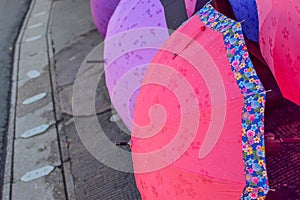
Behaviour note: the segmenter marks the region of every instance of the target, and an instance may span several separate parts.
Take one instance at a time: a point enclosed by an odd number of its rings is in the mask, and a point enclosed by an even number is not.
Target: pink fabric
[[[106,60],[105,67],[106,82],[112,104],[123,121],[129,130],[131,130],[132,124],[132,119],[135,102],[144,74],[148,66],[156,52],[167,39],[169,34],[165,17],[164,8],[159,0],[121,0],[118,5],[107,26],[107,33],[104,48],[104,56]],[[191,15],[194,12],[196,0],[186,0],[187,10]]]
[[[163,7],[159,0],[154,0],[150,1],[146,0],[121,0],[108,25],[107,34],[104,47],[105,69],[106,83],[111,100],[112,103],[117,112],[129,130],[131,130],[132,124],[132,119],[135,102],[137,94],[146,70],[153,57],[157,51],[169,36]]]
[[[243,165],[241,137],[241,129],[243,97],[237,85],[228,60],[222,34],[208,28],[199,35],[199,31],[205,25],[196,17],[192,17],[184,26],[180,28],[172,35],[158,52],[152,61],[144,77],[143,85],[137,98],[134,116],[134,125],[132,131],[132,156],[137,186],[144,200],[175,199],[231,200],[240,198],[245,184]],[[212,148],[203,149],[207,145]],[[193,37],[197,42],[192,42]]]
[[[120,0],[92,0],[90,1],[91,11],[94,23],[97,28],[98,32],[100,33],[102,37],[105,37],[106,33],[107,26],[110,19],[112,15]]]
[[[185,3],[188,17],[191,17],[195,10],[197,0],[185,0]]]
[[[108,23],[113,13],[120,1],[121,0],[92,0],[90,1],[91,11],[94,23],[97,28],[98,32],[102,35],[101,36],[105,37]],[[197,0],[185,0],[186,8],[188,16],[189,17],[194,13]]]
[[[300,0],[256,0],[257,3],[260,31],[259,39],[261,51],[266,61],[274,75],[281,90],[283,96],[299,105],[300,105],[300,32]]]

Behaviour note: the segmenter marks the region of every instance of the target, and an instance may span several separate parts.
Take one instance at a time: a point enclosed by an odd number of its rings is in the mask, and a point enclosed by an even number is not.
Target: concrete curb
[[[5,167],[3,199],[45,199],[68,199],[64,175],[64,170],[62,162],[61,148],[57,121],[55,117],[55,109],[52,80],[50,66],[53,53],[51,49],[49,50],[48,30],[51,23],[51,17],[53,5],[53,1],[32,0],[24,21],[15,46],[12,82],[10,115],[9,120],[7,152]],[[55,123],[55,128],[50,130],[45,131],[41,134],[33,138],[20,138],[20,134],[34,129],[45,123],[47,125]],[[32,100],[32,105],[21,103],[21,99],[29,99],[35,97],[36,93],[41,94],[41,92],[49,97],[42,101],[45,98]],[[36,71],[39,75],[36,77],[30,77],[29,72]],[[29,26],[33,22],[33,29]],[[36,24],[45,25],[40,27]],[[40,72],[43,72],[40,78]],[[41,100],[40,103],[35,101]],[[32,56],[39,55],[36,57]]]
[[[53,47],[52,35],[52,31],[51,29],[53,21],[54,9],[56,2],[52,2],[52,7],[49,20],[47,27],[47,31],[46,38],[47,36],[47,41],[49,64],[49,71],[51,79],[52,87],[53,98],[53,102],[55,114],[57,132],[59,140],[59,144],[61,149],[61,155],[63,174],[65,182],[65,188],[67,199],[75,199],[75,192],[73,178],[72,174],[70,161],[70,157],[68,153],[68,150],[65,144],[67,144],[67,137],[64,130],[64,125],[58,122],[61,120],[62,116],[59,104],[59,97],[57,89],[56,75],[54,67],[55,65],[54,54],[55,56],[55,51]]]
[[[13,155],[14,155],[13,151],[15,132],[15,126],[16,110],[17,102],[18,80],[19,62],[20,54],[20,50],[21,50],[20,46],[29,20],[35,4],[36,0],[32,0],[24,20],[15,45],[14,52],[14,60],[13,64],[12,77],[11,82],[12,80],[11,92],[9,118],[9,122],[7,136],[6,154],[4,174],[4,182],[2,194],[2,199],[4,200],[11,199],[12,186],[13,178]]]

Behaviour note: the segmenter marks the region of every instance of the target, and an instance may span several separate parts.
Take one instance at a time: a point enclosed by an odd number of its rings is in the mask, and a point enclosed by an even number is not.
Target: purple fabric
[[[163,7],[159,0],[121,0],[108,25],[107,33],[104,50],[106,83],[112,103],[121,118],[130,131],[132,127],[132,120],[135,102],[146,70],[149,64],[157,51],[169,36]]]
[[[115,9],[120,1],[121,0],[90,0],[91,10],[94,23],[96,26],[99,33],[105,38],[107,26],[110,19]]]

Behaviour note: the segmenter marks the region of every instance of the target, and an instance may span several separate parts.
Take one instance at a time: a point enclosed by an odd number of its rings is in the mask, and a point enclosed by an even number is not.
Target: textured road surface
[[[13,60],[12,61],[14,49],[13,48],[25,15],[28,9],[31,0],[0,0],[0,198],[1,196],[2,188],[3,170],[4,150],[4,146],[7,129],[8,119],[8,115],[10,91],[12,66]]]

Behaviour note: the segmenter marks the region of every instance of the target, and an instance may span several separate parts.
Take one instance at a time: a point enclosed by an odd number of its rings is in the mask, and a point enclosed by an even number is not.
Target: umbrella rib
[[[174,53],[174,55],[172,59],[173,61],[178,55],[179,54],[183,51],[190,45],[191,45],[200,34],[204,32],[201,32],[203,31],[207,28],[204,26],[202,26],[201,29],[201,31],[197,33],[197,34],[193,36],[190,40],[178,53]]]
[[[273,91],[271,90],[266,90],[268,91],[264,91],[257,93],[258,92],[253,92],[245,94],[244,93],[244,97],[250,96],[256,94],[265,94]]]

